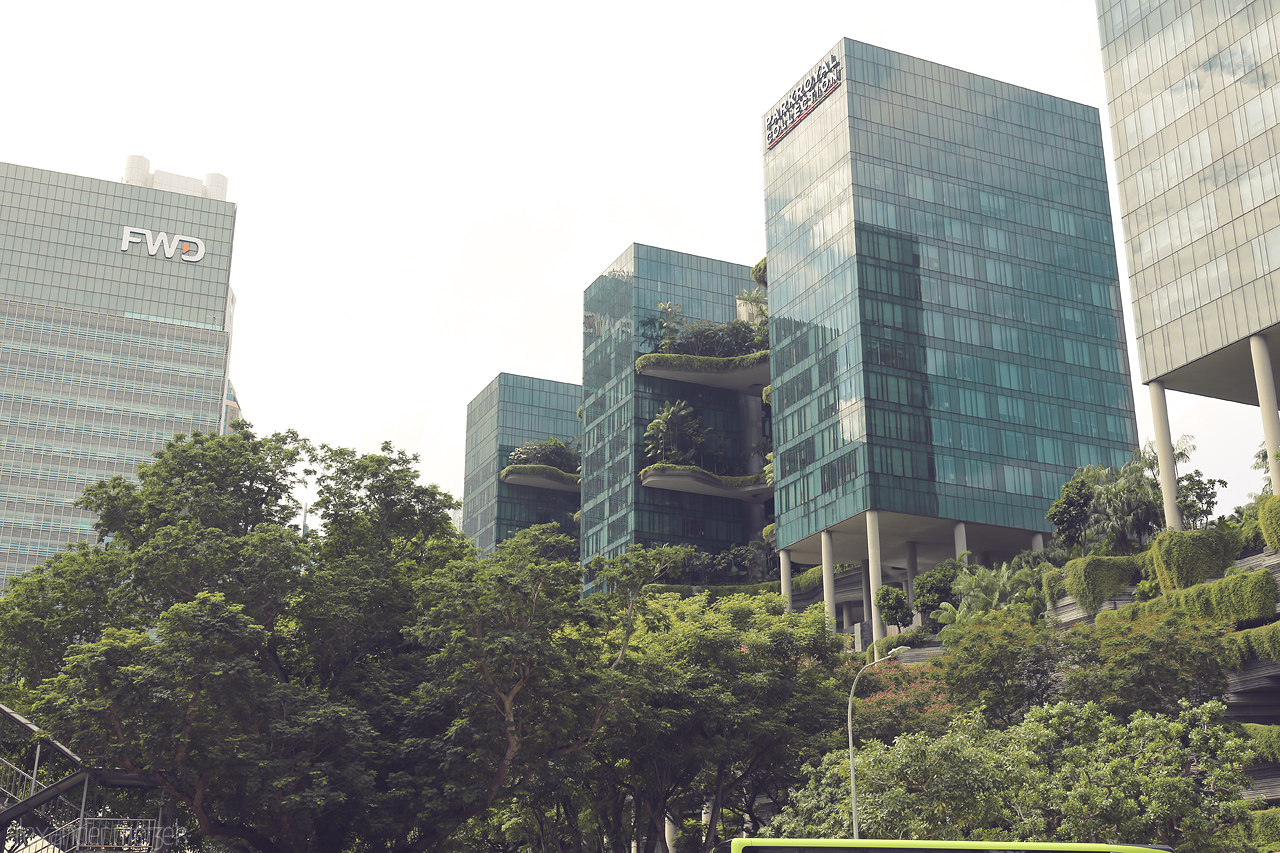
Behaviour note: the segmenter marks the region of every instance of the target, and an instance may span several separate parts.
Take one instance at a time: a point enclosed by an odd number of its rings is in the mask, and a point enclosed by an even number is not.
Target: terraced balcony
[[[757,394],[770,382],[769,351],[765,350],[747,355],[727,358],[659,353],[647,354],[636,360],[635,369],[638,374],[648,376]]]
[[[519,485],[577,493],[581,491],[580,474],[569,473],[550,465],[518,464],[506,466],[499,474],[499,479],[504,483],[511,485]]]

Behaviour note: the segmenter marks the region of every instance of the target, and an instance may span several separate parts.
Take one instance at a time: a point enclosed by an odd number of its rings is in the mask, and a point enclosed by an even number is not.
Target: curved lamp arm
[[[849,746],[849,763],[851,794],[851,809],[853,836],[855,840],[860,838],[857,812],[856,789],[856,779],[854,765],[854,747],[852,733],[852,705],[858,681],[863,673],[868,669],[878,664],[893,659],[906,650],[906,646],[899,646],[889,651],[885,657],[864,665],[855,676],[848,698],[848,720],[847,727]]]

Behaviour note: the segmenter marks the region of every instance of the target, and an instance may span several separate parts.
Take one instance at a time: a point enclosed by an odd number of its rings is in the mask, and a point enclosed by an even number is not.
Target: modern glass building
[[[94,539],[93,517],[71,506],[86,485],[117,475],[130,476],[176,433],[217,432],[222,428],[233,306],[229,275],[236,207],[225,200],[225,178],[214,175],[203,181],[150,172],[144,158],[129,158],[131,185],[0,163],[0,582],[49,558],[70,542]],[[142,185],[158,181],[169,190]]]
[[[556,522],[564,532],[576,532],[575,515],[579,507],[579,486],[555,479],[501,476],[511,452],[526,442],[556,438],[568,445],[577,446],[581,425],[576,414],[582,402],[582,389],[579,385],[501,373],[468,404],[462,528],[482,552],[490,551],[497,543],[532,525]]]
[[[1043,516],[1076,466],[1119,465],[1130,459],[1136,436],[1098,113],[1092,108],[844,38],[765,114],[763,132],[771,325],[777,538],[784,560],[825,565],[828,610],[834,617],[833,564],[863,564],[863,618],[883,577],[908,577],[919,567],[968,550],[985,563],[1009,558],[1052,529]]]
[[[744,419],[760,419],[760,390],[767,381],[767,370],[742,382],[726,381],[678,371],[636,372],[637,359],[654,351],[660,302],[679,305],[685,319],[723,323],[738,318],[738,294],[755,289],[750,267],[633,243],[587,288],[584,298],[583,377],[582,558],[615,556],[632,544],[693,544],[712,554],[757,538],[764,519],[762,490],[740,495],[717,485],[714,478],[657,477],[642,483],[639,475],[651,462],[644,453],[644,430],[667,403],[686,401],[723,447],[741,450]],[[755,408],[743,404],[754,398]]]
[[[1260,406],[1267,446],[1274,452],[1280,445],[1274,374],[1280,363],[1275,337],[1280,318],[1280,138],[1280,0],[1097,0],[1141,376],[1151,391],[1167,518],[1179,527],[1170,426],[1163,391],[1167,389]],[[1271,458],[1272,485],[1280,488],[1280,464]]]

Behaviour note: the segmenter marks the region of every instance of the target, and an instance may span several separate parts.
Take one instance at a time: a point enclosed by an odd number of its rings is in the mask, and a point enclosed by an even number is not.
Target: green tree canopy
[[[1138,714],[1123,722],[1093,705],[1063,703],[1034,708],[1019,725],[1000,731],[989,729],[978,714],[961,715],[943,737],[907,733],[890,744],[871,742],[856,755],[859,817],[863,838],[1091,842],[1120,838],[1132,844],[1165,844],[1185,853],[1211,853],[1233,849],[1225,830],[1249,822],[1249,807],[1240,795],[1249,783],[1244,771],[1253,756],[1247,740],[1228,727],[1222,704],[1182,705],[1175,716]],[[835,750],[811,768],[808,782],[768,829],[781,837],[851,837],[847,752]]]

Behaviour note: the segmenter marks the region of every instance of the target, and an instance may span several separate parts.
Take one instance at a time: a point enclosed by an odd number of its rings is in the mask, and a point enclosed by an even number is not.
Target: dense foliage
[[[528,441],[518,447],[508,455],[508,465],[544,465],[556,468],[564,472],[572,474],[579,472],[581,461],[580,451],[576,448],[567,445],[553,436],[541,441]]]
[[[737,834],[844,835],[849,827],[844,701],[861,670],[853,716],[864,833],[887,837],[1090,840],[1120,837],[1193,851],[1244,850],[1275,828],[1274,816],[1252,822],[1240,795],[1251,754],[1272,755],[1280,738],[1265,730],[1241,738],[1217,706],[1231,672],[1250,656],[1280,661],[1280,623],[1233,631],[1267,619],[1277,594],[1266,572],[1195,583],[1228,562],[1240,538],[1230,526],[1156,536],[1099,527],[1094,510],[1126,473],[1083,472],[1061,517],[1080,537],[990,568],[949,560],[916,578],[914,609],[928,624],[885,639],[881,646],[928,644],[941,627],[946,652],[923,665],[865,665],[828,626],[821,606],[790,614],[777,594],[774,549],[762,542],[709,556],[687,547],[639,548],[589,566],[597,593],[583,599],[577,547],[552,526],[529,529],[480,556],[447,521],[454,499],[418,481],[415,458],[386,445],[375,455],[311,444],[292,432],[260,437],[243,424],[234,436],[179,436],[131,481],[119,477],[88,488],[80,504],[98,514],[102,543],[72,548],[13,583],[0,600],[0,665],[6,702],[31,715],[74,750],[159,779],[199,844],[265,853],[514,853],[530,849],[575,853],[704,853]],[[1087,605],[1145,570],[1167,593],[1068,631],[1043,614],[1052,592],[1069,590]],[[681,437],[706,435],[691,406],[676,401],[651,439],[658,455],[689,452]],[[901,591],[885,586],[876,600],[889,621],[905,628],[915,616]],[[294,493],[305,479],[314,484],[318,530],[299,530]],[[535,464],[571,465],[552,439],[513,452],[549,452]],[[676,848],[667,846],[667,821],[675,823]]]

